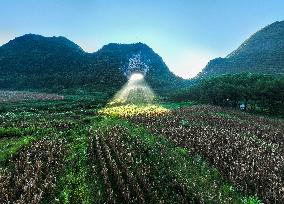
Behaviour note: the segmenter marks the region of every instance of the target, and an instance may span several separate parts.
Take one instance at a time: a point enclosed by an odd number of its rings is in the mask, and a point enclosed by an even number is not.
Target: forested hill
[[[127,78],[133,71],[138,70],[144,72],[148,83],[155,89],[177,88],[186,84],[187,82],[176,76],[170,71],[159,55],[155,53],[152,49],[143,43],[129,44],[116,44],[112,43],[105,46],[98,51],[93,53],[88,53],[71,41],[63,37],[44,37],[39,35],[27,34],[12,40],[0,47],[0,89],[43,89],[53,91],[58,91],[82,89],[91,90],[116,90],[126,82]]]
[[[234,51],[225,58],[218,58],[211,60],[208,64],[199,75],[199,77],[207,77],[231,73],[251,72],[252,73],[279,74],[284,74],[284,21],[276,22],[272,24],[267,26],[254,34],[241,45],[238,49]]]

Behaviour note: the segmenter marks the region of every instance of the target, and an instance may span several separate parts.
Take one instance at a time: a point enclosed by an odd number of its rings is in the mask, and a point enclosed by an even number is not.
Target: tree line
[[[169,96],[170,100],[177,101],[188,101],[186,100],[196,101],[202,103],[211,104],[226,107],[239,107],[242,103],[245,111],[260,112],[271,114],[284,115],[284,75],[255,74],[249,73],[241,73],[239,74],[230,74],[204,79],[189,88],[173,92]]]

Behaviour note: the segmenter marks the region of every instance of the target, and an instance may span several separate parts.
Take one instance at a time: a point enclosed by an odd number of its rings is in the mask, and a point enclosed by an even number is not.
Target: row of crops
[[[167,140],[160,136],[154,136],[148,133],[144,128],[129,124],[129,122],[117,119],[109,119],[102,122],[104,125],[98,125],[91,130],[89,156],[93,170],[92,172],[95,178],[103,178],[96,183],[100,183],[102,191],[106,194],[101,196],[103,200],[108,203],[156,203],[160,202],[165,203],[235,203],[246,203],[249,199],[254,200],[253,198],[248,198],[241,196],[237,190],[231,185],[220,177],[218,170],[210,166],[199,156],[190,156],[187,149],[176,146],[171,141]]]
[[[228,179],[243,192],[261,197],[267,203],[284,203],[284,137],[283,120],[275,120],[252,116],[245,114],[232,111],[224,111],[222,108],[210,106],[194,106],[189,108],[178,109],[161,117],[145,117],[142,115],[132,117],[131,122],[142,125],[149,131],[154,134],[161,134],[178,145],[186,148],[194,155],[201,155],[211,164],[217,167],[221,172],[223,177]]]
[[[229,110],[207,106],[199,106],[185,107],[170,111],[157,105],[151,105],[146,107],[129,105],[125,106],[100,109],[93,103],[81,101],[38,102],[9,105],[0,112],[0,203],[160,203],[261,203],[260,198],[267,202],[281,203],[283,179],[283,141],[281,137],[283,133],[283,121],[274,120],[240,114]]]
[[[10,169],[1,169],[0,180],[0,203],[38,203],[43,200],[48,198],[43,196],[51,194],[57,181],[57,176],[59,172],[63,167],[62,160],[65,150],[64,145],[65,141],[63,139],[55,140],[51,140],[47,138],[44,138],[29,145],[25,147],[10,160]]]
[[[78,152],[73,150],[78,146],[81,151],[80,142],[76,140],[81,136],[87,138],[84,134],[84,130],[90,126],[92,119],[96,113],[96,105],[91,104],[91,102],[69,101],[44,101],[42,102],[23,102],[19,104],[1,104],[0,119],[0,203],[65,203],[65,190],[69,187],[68,183],[64,183],[66,176],[70,176],[68,169],[72,164],[76,163],[77,158],[71,157]]]

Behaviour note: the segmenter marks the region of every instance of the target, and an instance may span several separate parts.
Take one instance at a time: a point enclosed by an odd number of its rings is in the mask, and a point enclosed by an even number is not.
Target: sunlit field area
[[[75,97],[67,98],[63,100],[47,101],[28,101],[2,104],[0,118],[0,203],[7,203],[160,203],[282,203],[284,190],[283,175],[283,161],[284,155],[283,146],[284,120],[251,115],[234,110],[206,105],[169,103],[137,104],[111,104],[98,102],[96,97],[85,99]]]

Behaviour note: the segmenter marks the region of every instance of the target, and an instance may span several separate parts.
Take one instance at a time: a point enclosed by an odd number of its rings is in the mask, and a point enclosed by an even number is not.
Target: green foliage
[[[171,102],[161,103],[160,105],[165,108],[168,109],[172,109],[170,110],[177,109],[185,107],[187,107],[198,104],[192,101],[181,101],[177,100],[180,102]]]
[[[73,141],[69,143],[69,153],[66,159],[65,171],[60,179],[59,183],[60,189],[60,194],[59,199],[60,203],[92,203],[91,201],[92,189],[90,189],[89,168],[87,161],[87,146],[88,138],[86,134],[86,130],[78,130],[70,133],[69,140]]]
[[[32,156],[28,159],[32,160],[36,159],[38,163],[31,163],[21,170],[26,171],[36,171],[38,176],[42,175],[48,177],[50,172],[54,172],[53,177],[52,186],[48,185],[45,186],[45,181],[50,182],[49,179],[33,184],[33,188],[28,188],[33,194],[33,199],[36,197],[40,198],[42,203],[55,203],[60,201],[62,203],[79,203],[85,201],[90,203],[94,203],[90,198],[96,190],[92,190],[96,187],[89,175],[90,166],[87,162],[88,130],[90,124],[99,119],[97,115],[97,108],[103,106],[107,101],[100,98],[103,94],[97,93],[93,95],[83,96],[78,95],[72,96],[66,96],[64,101],[26,101],[17,103],[3,104],[3,111],[0,115],[0,128],[1,132],[0,145],[0,171],[3,167],[4,173],[0,172],[0,179],[6,180],[5,184],[8,188],[0,192],[0,200],[2,204],[2,192],[13,192],[18,190],[12,182],[14,178],[9,180],[11,175],[19,175],[15,179],[24,177],[25,174],[21,171],[15,173],[17,163],[18,155],[27,156],[23,151],[27,151],[32,152]],[[49,143],[54,144],[62,140],[67,140],[67,143],[59,143],[58,150],[64,149],[64,152],[48,152],[49,147]],[[41,141],[43,136],[49,140],[44,146],[38,145],[36,141]],[[33,189],[44,189],[42,199],[39,192]],[[7,198],[11,202],[18,197],[11,194],[11,197]],[[52,169],[48,173],[44,170],[39,174],[41,168],[48,169]],[[31,204],[31,199],[23,194],[23,199],[28,199]],[[35,149],[48,148],[41,151]],[[46,166],[48,160],[51,166]],[[54,158],[57,153],[59,158]],[[23,181],[25,186],[29,184]],[[56,159],[56,163],[52,160]]]
[[[17,188],[12,184],[9,176],[16,175],[13,179],[24,177],[23,186],[28,185],[29,177],[21,172],[15,173],[16,162],[20,167],[21,158],[28,158],[32,163],[27,163],[22,170],[26,172],[36,172],[41,180],[34,185],[32,189],[43,189],[41,203],[107,203],[107,192],[103,177],[99,170],[101,162],[99,158],[95,157],[90,153],[97,149],[92,140],[98,134],[95,130],[100,130],[104,137],[100,144],[109,145],[113,138],[117,138],[117,148],[110,149],[113,160],[124,158],[117,163],[135,174],[145,167],[151,172],[146,183],[153,185],[148,192],[146,187],[143,192],[145,200],[164,201],[174,203],[180,201],[184,198],[195,202],[202,201],[207,202],[214,201],[226,203],[233,201],[237,203],[257,203],[258,199],[253,197],[245,197],[221,176],[218,169],[210,164],[202,156],[194,156],[192,150],[182,145],[175,145],[171,139],[165,139],[165,135],[151,134],[144,128],[126,120],[98,115],[98,110],[108,102],[100,100],[100,96],[110,97],[100,92],[93,95],[85,95],[85,91],[74,96],[70,95],[66,96],[64,101],[28,101],[11,104],[3,104],[3,108],[0,114],[0,131],[2,135],[0,139],[0,148],[1,154],[0,167],[9,166],[7,176],[0,171],[2,181],[6,181],[8,187],[6,192],[16,192]],[[156,110],[175,109],[171,112],[176,112],[179,107],[183,111],[187,105],[191,107],[192,103],[180,103],[162,104],[162,108]],[[192,127],[195,123],[184,117],[180,121],[176,121],[178,126],[175,130]],[[126,153],[130,153],[134,165],[130,165],[131,160],[124,162],[128,154],[115,157],[114,151],[118,151],[121,143]],[[225,121],[234,118],[227,115],[235,115],[235,113],[227,114],[222,109],[217,111]],[[116,192],[120,192],[116,185],[113,172],[107,171]],[[52,185],[45,185],[45,175],[52,175]],[[159,114],[148,114],[149,119],[160,118]],[[140,115],[147,114],[141,107],[137,109]],[[40,191],[34,190],[32,195],[40,195]],[[117,111],[126,113],[127,109],[121,108]],[[160,122],[157,126],[172,126]],[[50,149],[63,151],[50,153]],[[38,170],[38,165],[42,165],[42,172]],[[41,143],[42,136],[48,139]],[[111,162],[107,162],[108,169],[110,169]],[[27,153],[33,153],[30,158]],[[106,153],[102,156],[106,159]],[[50,166],[46,166],[48,160]],[[125,182],[129,181],[123,177]],[[198,109],[194,112],[198,114]],[[51,149],[49,144],[53,144]],[[30,198],[24,196],[26,200]]]
[[[0,164],[4,163],[5,162],[18,152],[19,150],[28,144],[35,140],[35,138],[31,136],[25,136],[27,137],[22,137],[18,139],[12,138],[13,139],[8,139],[1,141],[0,142]],[[0,166],[1,168],[1,164]]]
[[[237,107],[240,102],[244,103],[248,107],[247,110],[254,111],[258,111],[270,114],[284,115],[284,103],[283,105],[284,98],[284,76],[282,75],[277,76],[273,75],[242,73],[244,74],[235,74],[233,75],[229,74],[203,80],[199,83],[191,88],[179,91],[172,94],[171,99],[175,101],[187,101],[189,100],[216,105],[223,106]]]
[[[263,202],[259,199],[256,197],[248,196],[250,197],[246,197],[242,199],[243,204],[263,204]]]
[[[18,137],[22,135],[22,131],[21,129],[12,127],[13,128],[9,127],[11,128],[6,128],[0,127],[0,138],[7,137]]]

